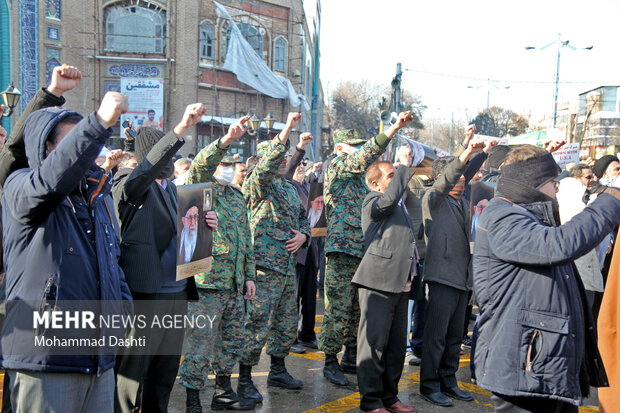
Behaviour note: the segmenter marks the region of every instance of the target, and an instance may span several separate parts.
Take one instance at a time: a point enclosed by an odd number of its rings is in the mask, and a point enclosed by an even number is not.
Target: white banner
[[[572,163],[577,164],[579,162],[580,143],[567,143],[558,150],[552,153],[553,156],[560,168],[565,169],[567,164]]]
[[[123,78],[121,78],[121,92],[128,96],[129,111],[125,114],[121,115],[121,125],[126,119],[133,123],[136,129],[142,126],[152,127],[163,131],[163,108],[164,90],[163,79]]]

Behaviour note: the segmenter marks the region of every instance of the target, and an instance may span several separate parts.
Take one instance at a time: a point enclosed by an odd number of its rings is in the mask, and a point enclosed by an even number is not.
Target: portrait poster
[[[137,129],[142,126],[152,127],[163,131],[163,121],[164,83],[163,79],[126,78],[122,77],[120,83],[120,91],[128,96],[129,108],[128,112],[121,115],[121,125],[125,120],[129,120]]]
[[[177,241],[177,266],[176,279],[179,280],[209,271],[212,263],[212,232],[205,222],[205,213],[213,209],[214,199],[214,191],[211,182],[198,184],[178,186]]]
[[[488,204],[488,203],[495,195],[496,183],[474,182],[471,185],[470,208],[470,244],[472,254],[473,252],[473,246],[475,241],[476,229],[478,225],[478,219]]]
[[[307,212],[308,210],[308,219],[311,227],[312,237],[318,237],[325,236],[327,232],[327,225],[325,213],[323,193],[323,182],[313,182],[310,187],[308,199]]]

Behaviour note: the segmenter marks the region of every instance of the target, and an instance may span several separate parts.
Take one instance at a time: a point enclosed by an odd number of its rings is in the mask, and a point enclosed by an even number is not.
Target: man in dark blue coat
[[[475,295],[480,308],[479,333],[475,355],[475,372],[479,386],[493,392],[492,398],[497,412],[578,412],[577,407],[588,394],[589,386],[607,386],[607,380],[597,347],[591,314],[586,305],[585,291],[572,261],[596,246],[620,221],[620,189],[603,187],[596,200],[567,223],[560,226],[557,200],[556,200],[558,168],[551,154],[532,145],[525,145],[510,152],[503,164],[495,198],[490,201],[479,219],[473,262]]]
[[[46,411],[110,411],[113,407],[114,381],[114,347],[94,345],[89,349],[66,346],[37,346],[36,339],[52,338],[46,327],[33,322],[34,315],[45,316],[56,310],[66,310],[77,301],[83,306],[94,303],[101,308],[102,316],[128,314],[120,300],[132,300],[129,290],[117,261],[120,253],[119,244],[112,226],[112,218],[103,199],[110,192],[111,177],[94,163],[119,116],[127,110],[127,96],[112,92],[106,94],[98,110],[84,119],[76,112],[55,108],[41,109],[30,115],[25,124],[24,138],[26,153],[30,167],[13,172],[5,182],[2,200],[2,211],[7,290],[7,315],[2,329],[0,365],[6,369],[11,382],[11,403],[15,412]],[[72,328],[50,330],[64,337],[77,337],[90,340],[117,338],[123,333],[105,328]]]

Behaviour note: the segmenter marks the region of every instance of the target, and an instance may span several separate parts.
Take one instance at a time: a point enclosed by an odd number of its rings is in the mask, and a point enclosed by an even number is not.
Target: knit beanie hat
[[[499,145],[490,149],[487,160],[488,166],[491,170],[495,169],[495,170],[499,169],[499,168],[504,161],[508,154],[512,148],[507,145]]]
[[[592,169],[594,173],[599,179],[602,178],[609,164],[615,161],[620,162],[617,156],[611,155],[605,155],[597,160],[594,165]]]
[[[502,166],[500,182],[505,178],[510,180],[519,181],[528,186],[537,189],[546,183],[558,177],[559,172],[559,168],[551,153],[546,153],[526,160]]]
[[[140,127],[136,135],[135,140],[135,153],[137,162],[140,163],[143,161],[150,151],[155,145],[164,135],[162,131],[149,127]]]

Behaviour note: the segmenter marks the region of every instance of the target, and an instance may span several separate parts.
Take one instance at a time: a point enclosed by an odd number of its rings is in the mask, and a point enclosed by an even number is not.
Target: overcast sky
[[[428,108],[426,117],[437,115],[446,119],[454,112],[455,119],[471,118],[487,105],[487,78],[492,80],[490,88],[490,104],[505,107],[535,118],[551,113],[553,102],[553,80],[556,66],[557,46],[553,45],[544,50],[525,51],[525,46],[542,47],[557,40],[559,33],[575,47],[595,46],[591,51],[562,48],[560,68],[559,102],[574,97],[579,93],[603,85],[620,85],[620,0],[564,1],[536,0],[507,1],[492,0],[460,1],[456,0],[381,0],[322,0],[321,77],[326,94],[341,80],[367,80],[388,86],[395,73],[397,62],[401,62],[404,70],[402,87],[421,96]]]

